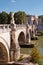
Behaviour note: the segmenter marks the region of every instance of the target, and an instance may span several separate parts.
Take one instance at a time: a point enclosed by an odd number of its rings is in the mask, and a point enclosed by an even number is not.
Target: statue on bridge
[[[16,28],[15,27],[16,25],[14,19],[14,13],[11,13],[11,46],[10,51],[11,55],[10,53],[11,57],[11,61],[15,61],[19,59],[20,55],[20,48],[18,43],[16,43],[15,38],[15,34]]]
[[[29,26],[29,24],[27,24],[26,27],[26,41],[28,45],[31,41],[31,36]]]
[[[14,13],[11,13],[11,30],[17,29],[16,28],[16,26],[14,18]]]

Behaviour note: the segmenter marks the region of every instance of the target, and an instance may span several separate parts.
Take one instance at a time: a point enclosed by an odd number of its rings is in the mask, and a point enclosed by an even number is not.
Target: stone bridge
[[[7,25],[8,24],[4,24],[2,25],[1,23],[0,28],[0,61],[8,61],[6,62],[10,61],[14,61],[18,59],[19,59],[20,55],[20,49],[19,45],[22,44],[20,45],[25,44],[29,44],[31,41],[31,34],[30,34],[33,29],[32,30],[32,26],[27,24],[23,25],[24,24],[20,25],[16,25],[14,22],[14,18],[13,15],[15,14],[12,14],[12,17],[11,24]]]

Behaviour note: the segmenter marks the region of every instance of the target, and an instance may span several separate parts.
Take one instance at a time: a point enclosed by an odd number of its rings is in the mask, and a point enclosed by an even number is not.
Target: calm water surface
[[[43,55],[43,36],[39,37],[37,41],[34,42],[37,43],[37,46],[42,57]],[[33,48],[21,48],[21,53],[23,53],[27,54],[31,53],[32,49]],[[43,65],[43,57],[42,59],[42,65]]]

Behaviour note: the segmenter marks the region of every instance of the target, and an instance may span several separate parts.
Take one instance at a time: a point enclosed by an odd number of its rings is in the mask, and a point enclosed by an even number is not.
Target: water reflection
[[[37,46],[42,56],[43,56],[43,43],[40,43],[39,40],[35,40],[37,41],[32,41],[32,44],[33,42],[35,46]],[[42,41],[41,40],[41,42],[42,42]]]
[[[31,44],[33,44],[38,48],[39,52],[41,55],[42,57],[43,55],[43,44],[38,42],[40,41],[39,40],[35,40],[31,42],[33,43]],[[21,53],[25,54],[23,53],[28,54],[30,54],[32,50],[32,48],[27,48],[23,49],[25,48],[21,48]],[[42,65],[43,65],[43,58],[41,58]]]
[[[37,40],[31,42],[35,44],[36,47],[37,45],[37,49],[38,48],[40,53],[42,57],[41,59],[42,65],[43,65],[43,38],[40,39],[40,38]]]

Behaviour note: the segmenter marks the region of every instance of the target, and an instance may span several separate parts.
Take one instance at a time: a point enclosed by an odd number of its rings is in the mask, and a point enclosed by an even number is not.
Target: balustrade
[[[10,24],[0,24],[0,29],[6,28],[4,29],[10,28]]]
[[[7,24],[0,24],[0,33],[6,32],[10,30],[10,23],[9,25]]]
[[[11,25],[9,24],[0,24],[0,33],[3,32],[11,30]],[[22,29],[26,28],[26,25],[22,24],[19,24],[17,25],[18,24],[14,25],[14,29],[16,25],[16,27],[17,31],[18,29]],[[29,25],[29,29],[32,29],[32,27],[33,26]]]

